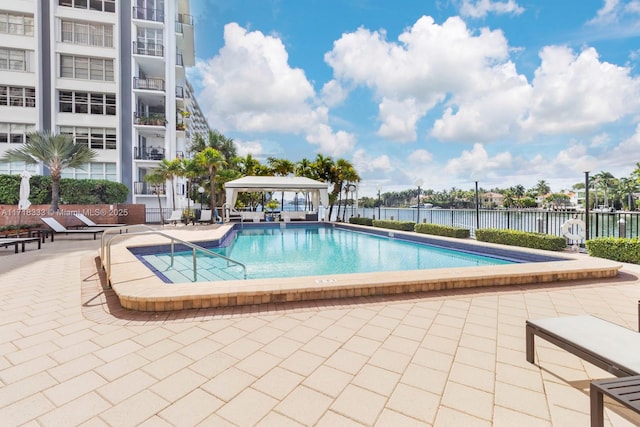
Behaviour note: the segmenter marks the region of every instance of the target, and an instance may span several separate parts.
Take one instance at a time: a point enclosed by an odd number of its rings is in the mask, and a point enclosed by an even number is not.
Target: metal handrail
[[[244,264],[203,247],[190,242],[185,241],[160,231],[150,229],[152,230],[139,232],[114,235],[107,243],[106,260],[106,266],[102,263],[106,271],[107,281],[110,285],[111,273],[111,245],[114,240],[119,237],[125,237],[133,235],[147,235],[152,234],[159,235],[171,240],[171,267],[173,267],[174,259],[174,247],[176,241],[188,247],[192,248],[193,272],[193,282],[197,281],[197,260],[196,251],[200,251],[212,256],[220,258],[230,263],[240,266],[243,270],[244,279],[247,279],[246,267]]]
[[[105,236],[112,234],[123,234],[123,229],[126,234],[130,230],[136,230],[140,229],[147,230],[154,230],[153,228],[147,225],[143,224],[138,224],[134,225],[130,225],[119,227],[115,227],[109,228],[104,230],[101,237],[100,258],[103,269],[105,265],[104,258]]]

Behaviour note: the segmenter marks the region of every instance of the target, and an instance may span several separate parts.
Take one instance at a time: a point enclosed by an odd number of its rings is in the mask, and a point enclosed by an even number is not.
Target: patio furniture
[[[607,396],[637,413],[640,413],[640,376],[636,376],[592,381],[590,385],[590,401],[591,423],[591,427],[604,427],[604,409],[603,396]]]
[[[86,226],[91,227],[120,227],[128,225],[126,224],[98,224],[83,214],[78,212],[74,212],[73,215],[85,224]]]
[[[167,220],[168,223],[173,223],[175,226],[177,223],[182,221],[182,210],[175,210],[173,211],[172,211],[171,215]]]
[[[242,221],[248,221],[259,222],[264,220],[265,218],[265,213],[262,211],[249,211],[245,212],[240,212],[241,220]]]
[[[31,242],[38,242],[38,249],[41,249],[41,237],[29,237],[27,238],[0,238],[0,246],[7,247],[13,245],[15,248],[15,253],[18,253],[18,248],[20,244],[21,247],[21,252],[25,252],[25,244]]]
[[[59,234],[63,233],[67,235],[70,234],[93,234],[94,240],[96,240],[97,234],[104,232],[105,228],[95,228],[73,229],[68,229],[58,222],[55,218],[51,217],[44,217],[40,219],[56,233]]]
[[[640,333],[608,321],[589,315],[573,316],[530,320],[526,320],[526,360],[534,364],[534,337],[537,336],[544,339],[602,369],[618,377],[640,375]]]
[[[210,223],[212,223],[212,210],[201,210],[200,217],[197,221],[199,223],[205,222]]]

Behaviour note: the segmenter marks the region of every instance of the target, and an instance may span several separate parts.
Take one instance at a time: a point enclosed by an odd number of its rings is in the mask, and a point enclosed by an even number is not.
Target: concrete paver
[[[617,279],[423,293],[406,296],[367,297],[342,300],[158,313],[136,313],[119,308],[108,288],[103,290],[95,263],[99,242],[70,235],[23,253],[0,250],[0,421],[3,426],[40,425],[167,426],[171,425],[384,426],[503,426],[586,425],[589,418],[588,381],[611,375],[541,340],[535,352],[543,368],[525,362],[524,323],[527,318],[591,313],[633,329],[637,327],[637,302],[640,298],[640,266],[625,265]],[[640,423],[640,419],[619,406],[606,404],[605,417],[607,426],[630,426]]]

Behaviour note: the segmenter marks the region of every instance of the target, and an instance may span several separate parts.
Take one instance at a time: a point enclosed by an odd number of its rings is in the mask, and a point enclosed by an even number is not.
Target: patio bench
[[[534,337],[537,336],[549,342],[618,377],[640,375],[640,333],[627,328],[591,315],[579,315],[526,321],[526,360],[534,364]]]

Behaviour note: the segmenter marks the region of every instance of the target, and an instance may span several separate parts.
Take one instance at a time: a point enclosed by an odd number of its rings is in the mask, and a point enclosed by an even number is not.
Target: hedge
[[[434,235],[457,238],[470,238],[470,230],[465,228],[425,223],[415,225],[414,231],[418,233]]]
[[[537,249],[557,251],[566,249],[566,240],[562,237],[555,236],[539,233],[500,229],[477,229],[475,233],[477,241],[481,241],[500,244],[532,248]]]
[[[621,262],[640,264],[640,238],[619,238],[609,237],[607,238],[598,238],[586,241],[586,247],[589,255]]]
[[[389,229],[399,230],[404,231],[413,231],[415,227],[416,223],[412,221],[402,221],[380,220],[373,220],[372,222],[374,227]]]
[[[61,178],[60,183],[60,204],[108,204],[125,203],[129,190],[124,184],[106,180]],[[36,205],[45,205],[51,203],[51,176],[34,175],[30,179],[30,190],[29,201]],[[19,200],[19,190],[21,178],[19,175],[0,175],[0,204],[15,205]]]
[[[360,217],[352,217],[350,218],[349,219],[349,223],[359,225],[372,226],[374,221],[370,218]]]

